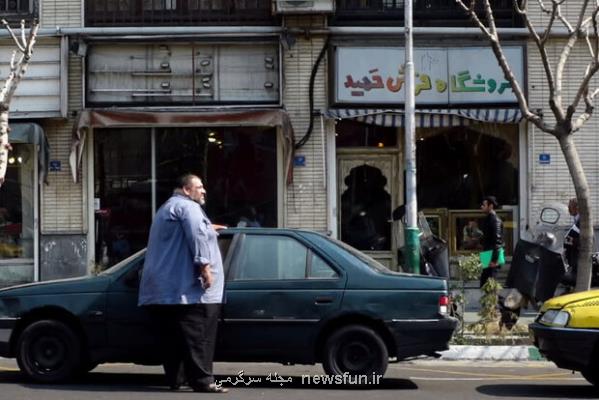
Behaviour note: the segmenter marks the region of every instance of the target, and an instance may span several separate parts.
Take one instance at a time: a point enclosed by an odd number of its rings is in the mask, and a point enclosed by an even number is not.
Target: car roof
[[[306,229],[288,228],[273,228],[251,227],[231,227],[224,230],[219,231],[219,233],[233,234],[242,233],[249,233],[272,234],[301,234],[299,235],[308,234],[315,234],[323,236],[327,236],[320,232]]]

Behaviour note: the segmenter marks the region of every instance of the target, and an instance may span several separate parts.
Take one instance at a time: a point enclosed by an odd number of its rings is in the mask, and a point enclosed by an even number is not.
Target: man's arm
[[[497,266],[497,262],[499,255],[499,250],[501,247],[503,242],[502,233],[501,221],[495,214],[491,214],[492,218],[492,222],[494,242],[493,250],[491,259],[490,266],[493,267]]]
[[[213,278],[211,272],[211,265],[208,256],[210,254],[208,244],[206,228],[204,227],[202,215],[199,210],[194,210],[194,204],[189,207],[184,207],[181,219],[181,223],[185,236],[186,241],[193,256],[193,264],[198,267],[198,271],[201,282],[204,289],[209,288],[213,282]]]

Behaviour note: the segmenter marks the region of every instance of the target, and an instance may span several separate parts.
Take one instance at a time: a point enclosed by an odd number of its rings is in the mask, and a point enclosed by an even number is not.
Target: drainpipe
[[[406,233],[405,238],[406,260],[410,272],[415,273],[419,273],[420,265],[420,254],[419,231],[417,223],[416,169],[415,126],[415,76],[413,59],[412,16],[412,0],[406,0],[404,4],[405,9],[404,13],[405,19],[405,65],[404,76],[406,85],[405,88],[405,111],[404,115],[405,137],[404,147],[406,189]]]

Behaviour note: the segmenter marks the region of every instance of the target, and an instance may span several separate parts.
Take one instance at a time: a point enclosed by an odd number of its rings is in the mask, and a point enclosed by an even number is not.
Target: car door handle
[[[97,310],[92,310],[88,312],[88,316],[93,317],[101,317],[105,314],[101,311]]]
[[[333,302],[333,297],[329,296],[317,296],[315,299],[315,304],[329,304]]]

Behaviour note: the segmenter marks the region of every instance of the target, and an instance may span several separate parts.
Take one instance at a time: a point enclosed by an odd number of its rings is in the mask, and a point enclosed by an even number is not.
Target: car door
[[[312,357],[310,349],[314,344],[321,321],[339,310],[346,278],[342,270],[332,265],[300,238],[289,234],[256,233],[241,234],[233,252],[226,287],[226,303],[223,309],[223,322],[219,335],[221,340],[218,354],[222,360],[249,359],[298,360]]]
[[[138,307],[138,293],[141,274],[143,269],[144,257],[142,256],[133,262],[124,273],[114,279],[107,292],[107,307],[106,314],[108,342],[116,358],[131,360],[146,360],[155,361],[158,355],[147,350],[155,349],[159,339],[154,320],[146,307]],[[220,235],[219,240],[219,246],[224,259],[226,259],[233,235]]]
[[[108,343],[114,357],[118,359],[137,360],[146,358],[153,355],[147,351],[155,347],[158,339],[154,328],[152,318],[147,308],[137,306],[139,284],[144,261],[144,256],[137,259],[129,266],[125,272],[115,277],[107,292],[107,305],[106,314]]]

